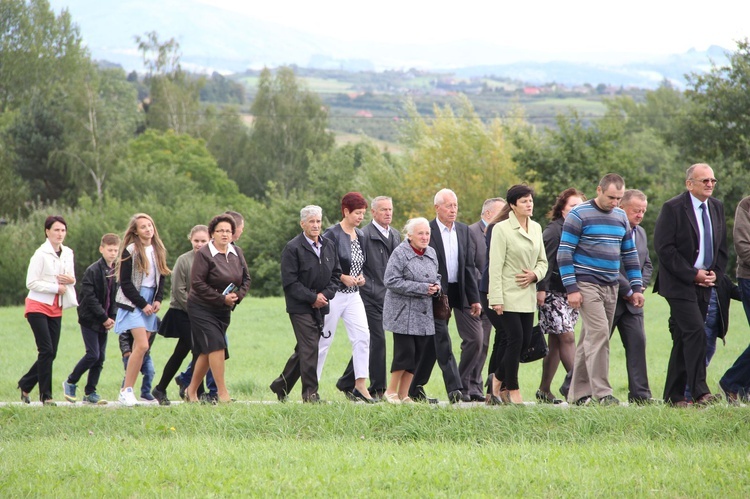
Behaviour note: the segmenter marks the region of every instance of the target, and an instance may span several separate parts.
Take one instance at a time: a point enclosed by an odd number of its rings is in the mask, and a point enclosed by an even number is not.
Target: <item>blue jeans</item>
[[[750,345],[744,352],[738,357],[731,368],[724,374],[719,383],[722,389],[728,392],[737,394],[745,399],[750,391]],[[750,279],[738,278],[738,285],[741,291],[743,307],[749,323],[750,323]]]
[[[150,395],[152,389],[152,385],[155,374],[155,370],[151,356],[148,353],[144,356],[140,372],[143,375],[141,389],[141,396]],[[128,361],[130,356],[122,357],[125,370],[127,370]],[[123,387],[124,385],[124,379],[123,381]]]

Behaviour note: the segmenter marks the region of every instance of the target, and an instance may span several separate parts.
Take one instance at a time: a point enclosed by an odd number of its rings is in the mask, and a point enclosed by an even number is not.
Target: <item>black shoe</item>
[[[19,387],[18,387],[20,391],[20,398],[23,404],[30,404],[30,399],[28,393],[24,394],[24,390]]]
[[[585,406],[590,405],[594,402],[591,396],[584,396],[575,401],[575,405],[581,406]]]
[[[536,398],[539,403],[552,404],[561,404],[563,401],[560,399],[555,398],[553,394],[549,392],[545,392],[541,390],[537,390],[536,394]]]
[[[316,404],[325,403],[325,401],[321,399],[317,393],[315,393],[306,399],[303,399],[303,403],[309,403]]]
[[[158,401],[159,405],[165,406],[169,406],[171,403],[167,396],[167,392],[162,390],[157,387],[153,388],[151,393],[154,397]]]
[[[450,403],[453,404],[464,401],[464,399],[463,401],[464,396],[460,390],[454,390],[448,393],[448,398]]]
[[[199,399],[201,402],[208,403],[214,405],[218,404],[219,400],[218,394],[213,394],[209,392],[210,393],[203,393],[199,395]]]
[[[612,395],[607,395],[598,400],[599,405],[604,406],[619,406],[621,401]]]
[[[374,399],[365,397],[357,388],[354,388],[351,393],[355,400],[361,400],[368,404],[373,404],[377,402]]]
[[[273,393],[277,396],[278,401],[283,403],[287,401],[287,396],[288,394],[281,388],[276,388],[276,387],[273,381],[269,387]]]
[[[355,395],[353,391],[354,390],[342,390],[347,400],[351,401],[356,402],[359,400],[359,396]],[[358,390],[357,393],[359,394]]]
[[[175,383],[178,385],[179,389],[179,397],[183,400],[187,400],[186,390],[188,385],[184,385],[181,381],[180,377],[176,376],[174,379]]]
[[[481,394],[474,394],[470,395],[470,401],[473,402],[484,402],[487,400],[485,396]]]
[[[490,393],[489,397],[486,402],[487,405],[495,406],[499,405],[503,405],[504,403],[501,399],[491,394]]]
[[[378,390],[373,392],[371,391],[370,393],[373,398],[374,399],[378,402],[383,401],[385,397],[385,390]]]
[[[628,402],[633,405],[643,406],[648,405],[654,405],[660,403],[660,401],[656,399],[648,397],[629,397]]]
[[[423,386],[417,386],[417,392],[413,395],[408,396],[415,402],[420,402],[432,404],[439,404],[439,399],[435,398],[428,397],[425,392]]]

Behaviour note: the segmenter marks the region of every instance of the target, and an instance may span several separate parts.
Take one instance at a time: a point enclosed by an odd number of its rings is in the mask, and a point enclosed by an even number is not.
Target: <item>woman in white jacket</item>
[[[55,405],[52,396],[52,368],[58,347],[63,309],[78,306],[75,290],[74,257],[71,249],[63,245],[67,230],[67,224],[61,216],[49,216],[45,221],[46,240],[32,256],[27,273],[26,285],[29,290],[25,303],[25,314],[34,335],[38,352],[37,360],[30,369],[18,382],[22,401],[30,404],[29,393],[38,383],[40,401],[46,405]]]

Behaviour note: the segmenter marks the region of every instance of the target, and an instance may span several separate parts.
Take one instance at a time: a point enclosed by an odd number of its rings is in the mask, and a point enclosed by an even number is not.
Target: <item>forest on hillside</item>
[[[153,32],[141,34],[134,45],[143,55],[144,73],[131,73],[94,62],[82,42],[75,20],[65,11],[56,15],[45,0],[6,0],[0,35],[0,218],[0,305],[20,304],[25,294],[25,272],[30,256],[43,240],[42,220],[49,214],[61,214],[69,221],[67,244],[75,251],[78,274],[97,257],[98,240],[104,232],[122,232],[132,214],[143,211],[153,216],[168,250],[170,264],[190,247],[186,236],[191,227],[228,208],[245,214],[247,233],[239,242],[248,258],[255,296],[280,294],[279,255],[286,241],[297,233],[299,208],[309,203],[322,206],[328,224],[339,220],[339,201],[345,192],[356,190],[368,197],[387,194],[394,199],[396,225],[415,215],[433,216],[432,197],[439,188],[450,187],[459,195],[461,221],[474,222],[486,197],[502,196],[513,183],[526,182],[535,187],[536,219],[542,222],[557,193],[572,185],[592,196],[600,176],[611,171],[625,176],[627,186],[642,189],[650,199],[644,226],[649,234],[662,202],[683,190],[685,168],[696,161],[711,163],[720,182],[716,192],[730,215],[746,192],[750,149],[750,43],[739,41],[727,64],[689,77],[685,91],[664,84],[656,90],[632,92],[593,87],[589,93],[564,98],[576,105],[540,111],[550,123],[533,122],[535,98],[507,81],[501,90],[486,81],[479,89],[441,91],[431,75],[421,91],[381,94],[376,88],[350,91],[337,79],[332,92],[312,91],[322,75],[312,77],[298,68],[284,67],[232,79],[217,75],[196,77],[181,69],[179,43]],[[334,129],[348,132],[356,138],[345,143],[335,141]],[[505,93],[506,107],[492,108],[493,99]],[[388,134],[380,137],[367,123],[378,123]],[[597,109],[585,109],[592,98]]]

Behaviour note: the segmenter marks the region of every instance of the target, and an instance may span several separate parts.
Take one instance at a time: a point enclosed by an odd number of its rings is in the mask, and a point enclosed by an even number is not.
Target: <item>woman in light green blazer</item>
[[[489,286],[488,301],[491,308],[499,315],[506,331],[507,343],[504,354],[494,375],[491,400],[493,404],[502,403],[501,392],[507,390],[507,401],[516,404],[523,404],[518,382],[518,372],[521,353],[530,343],[536,307],[536,290],[533,284],[545,276],[548,267],[541,226],[531,219],[533,212],[533,191],[528,185],[514,185],[507,192],[506,199],[508,203],[497,217],[502,220],[493,227],[489,253]]]

